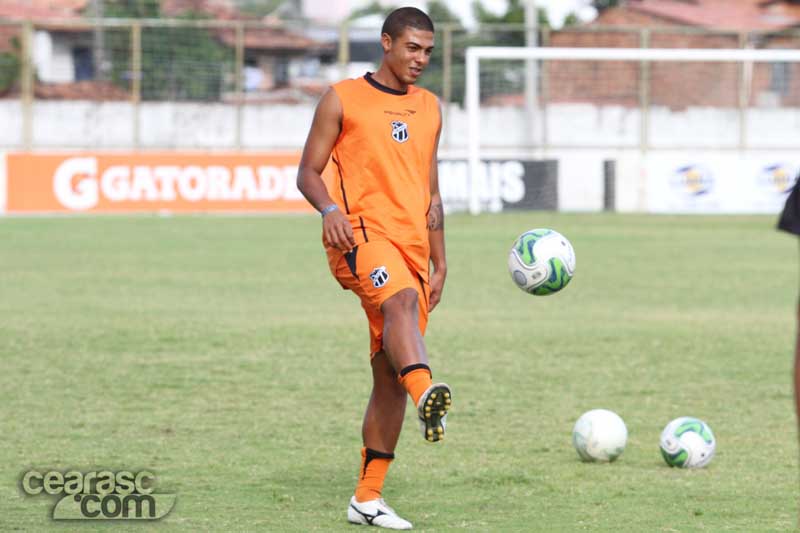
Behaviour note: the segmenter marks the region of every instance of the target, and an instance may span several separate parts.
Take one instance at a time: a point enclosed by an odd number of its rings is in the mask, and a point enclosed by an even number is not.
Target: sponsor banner
[[[765,154],[713,154],[692,156],[684,153],[672,154],[648,154],[646,165],[648,200],[648,211],[660,213],[687,213],[776,214],[780,212],[800,170],[800,157],[791,153]]]
[[[37,213],[206,212],[314,212],[295,186],[300,154],[216,154],[158,153],[120,153],[116,154],[74,153],[69,154],[9,153],[6,158],[7,182],[6,212],[14,214]],[[558,209],[557,163],[553,161],[533,161],[517,159],[483,161],[477,184],[479,197],[485,209],[495,211],[511,208],[530,209]],[[467,160],[441,160],[439,164],[440,191],[448,211],[466,210],[469,204],[470,183]]]
[[[0,153],[0,215],[3,215],[6,211],[6,193],[7,189],[6,184],[6,157],[4,153]]]
[[[263,211],[286,212],[313,212],[296,187],[296,177],[300,154],[223,154],[133,153],[109,154],[83,153],[60,154],[8,153],[6,159],[6,213],[55,213],[178,212],[244,212]]]
[[[519,159],[499,159],[481,161],[481,171],[477,179],[477,195],[484,210],[497,212],[507,209],[558,209],[558,162],[553,160],[536,161]],[[440,193],[445,207],[448,212],[462,211],[468,209],[471,189],[468,164],[467,160],[440,160],[438,168]]]

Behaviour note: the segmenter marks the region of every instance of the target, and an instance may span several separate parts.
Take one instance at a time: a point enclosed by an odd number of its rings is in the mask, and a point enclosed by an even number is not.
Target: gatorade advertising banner
[[[208,212],[312,212],[313,208],[304,199],[295,186],[300,153],[276,154],[105,153],[71,153],[67,154],[9,153],[6,157],[5,168],[6,180],[5,211],[10,214],[41,213]]]

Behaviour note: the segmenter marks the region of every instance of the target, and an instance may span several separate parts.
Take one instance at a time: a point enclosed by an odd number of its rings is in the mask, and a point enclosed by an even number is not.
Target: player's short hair
[[[409,27],[420,30],[434,32],[434,24],[428,15],[419,9],[412,7],[405,7],[394,10],[390,13],[385,20],[381,30],[381,34],[387,34],[393,39],[398,38],[408,26]]]

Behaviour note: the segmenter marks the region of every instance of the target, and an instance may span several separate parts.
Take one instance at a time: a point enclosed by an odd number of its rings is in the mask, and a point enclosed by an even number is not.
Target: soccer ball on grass
[[[700,468],[706,466],[714,457],[716,445],[716,440],[709,426],[701,420],[693,417],[681,417],[671,421],[664,429],[660,438],[660,447],[663,458],[669,466],[685,468]]]
[[[582,460],[588,462],[611,462],[617,459],[624,451],[628,435],[626,426],[621,417],[612,411],[604,409],[594,409],[583,414],[577,421],[574,427],[572,437],[573,445]]]

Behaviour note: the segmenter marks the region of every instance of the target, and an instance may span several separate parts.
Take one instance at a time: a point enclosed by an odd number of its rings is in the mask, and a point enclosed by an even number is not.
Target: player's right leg
[[[373,353],[381,350],[385,352],[401,383],[411,397],[417,408],[424,439],[433,442],[441,440],[444,436],[446,416],[451,404],[451,391],[445,383],[433,384],[423,337],[427,325],[428,311],[429,287],[420,275],[409,268],[402,254],[391,242],[383,240],[372,240],[357,246],[352,252],[345,255],[337,266],[335,275],[343,286],[352,290],[361,298],[363,306],[369,318],[372,349]]]
[[[436,442],[444,437],[446,426],[446,417],[451,405],[451,392],[449,386],[443,383],[433,383],[422,335],[427,323],[427,292],[424,284],[420,283],[413,289],[402,289],[382,303],[381,310],[383,319],[382,338],[383,346],[399,375],[399,380],[408,392],[416,406],[423,436],[428,442]]]

